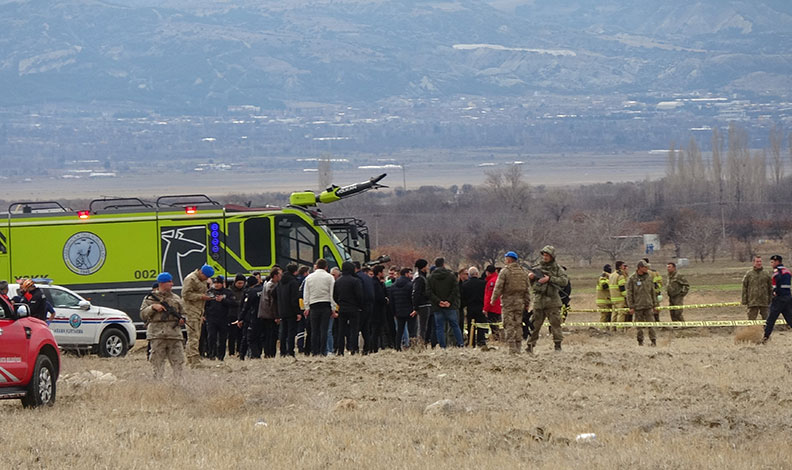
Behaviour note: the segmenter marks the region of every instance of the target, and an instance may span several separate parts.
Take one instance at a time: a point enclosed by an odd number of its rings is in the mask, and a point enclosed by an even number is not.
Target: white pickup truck
[[[41,289],[45,297],[54,308],[56,313],[49,326],[60,348],[66,350],[90,351],[104,357],[123,357],[134,344],[136,339],[135,328],[130,317],[120,310],[92,305],[89,301],[65,287],[51,284],[37,282],[36,286]],[[10,282],[8,295],[11,299],[18,294],[18,285]]]

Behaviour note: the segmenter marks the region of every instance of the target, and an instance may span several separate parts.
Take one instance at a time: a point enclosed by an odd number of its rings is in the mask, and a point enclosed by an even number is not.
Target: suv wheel
[[[42,354],[37,357],[33,374],[27,388],[27,395],[21,400],[24,407],[50,406],[54,404],[56,396],[56,377],[54,367],[49,357]]]
[[[128,350],[128,341],[123,332],[115,328],[107,328],[101,333],[98,349],[99,355],[103,357],[121,357],[125,356]]]

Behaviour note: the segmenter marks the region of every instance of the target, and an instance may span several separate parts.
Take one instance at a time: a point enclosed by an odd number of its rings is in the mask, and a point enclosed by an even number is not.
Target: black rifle
[[[161,321],[167,321],[170,316],[175,317],[179,321],[186,320],[186,318],[176,309],[170,305],[165,301],[156,296],[154,293],[151,293],[147,296],[151,299],[162,305],[165,309],[162,313]]]

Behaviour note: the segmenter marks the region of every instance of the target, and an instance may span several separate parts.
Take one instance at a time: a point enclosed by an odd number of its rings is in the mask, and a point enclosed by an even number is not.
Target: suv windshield
[[[61,307],[62,308],[79,308],[79,303],[82,299],[71,293],[60,289],[48,287],[43,287],[42,290],[46,297],[55,308]]]

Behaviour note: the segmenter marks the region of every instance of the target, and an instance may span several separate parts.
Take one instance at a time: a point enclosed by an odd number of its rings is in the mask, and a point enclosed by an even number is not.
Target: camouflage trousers
[[[520,350],[522,339],[522,318],[524,309],[522,305],[515,307],[509,307],[503,306],[502,311],[502,318],[504,329],[505,342],[508,344],[510,352],[519,352]]]
[[[762,320],[766,320],[768,316],[769,307],[756,306],[748,307],[747,310],[748,320],[756,320],[759,315]]]
[[[546,318],[549,321],[554,343],[561,343],[563,339],[563,335],[561,327],[561,307],[550,307],[552,308],[540,309],[534,309],[532,318],[533,320],[533,329],[528,344],[531,346],[535,346],[541,332],[541,328]]]
[[[161,379],[164,374],[165,361],[167,359],[171,366],[173,371],[173,375],[175,379],[181,379],[183,367],[185,361],[183,344],[182,340],[176,339],[152,339],[150,342],[151,351],[149,359],[153,366],[155,379]]]
[[[677,322],[681,322],[685,321],[683,315],[683,309],[671,309],[670,312],[671,321]],[[669,297],[669,306],[680,306],[684,305],[683,302],[684,298],[682,297],[675,298]]]
[[[655,320],[653,309],[636,309],[634,317],[636,322],[654,322]],[[637,339],[639,344],[643,344],[644,336],[644,330],[647,328],[637,328]],[[648,330],[648,335],[651,341],[654,342],[656,341],[656,334],[654,328],[650,327]]]
[[[192,314],[187,317],[186,323],[187,335],[186,351],[187,363],[191,366],[198,364],[200,360],[199,343],[201,331],[201,320],[200,315],[192,315]]]

